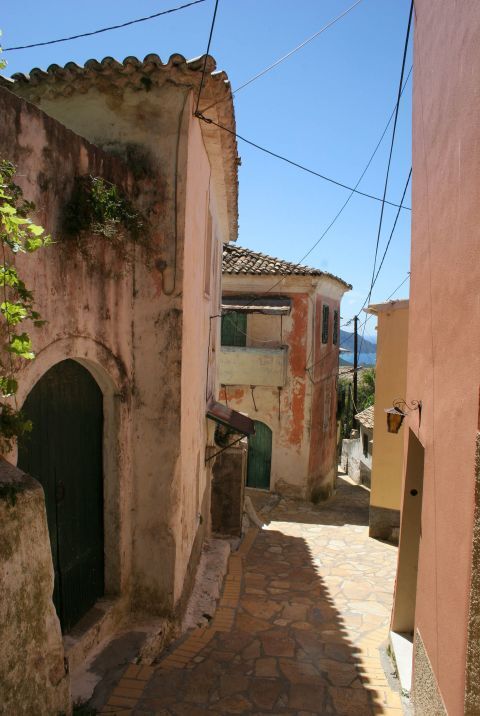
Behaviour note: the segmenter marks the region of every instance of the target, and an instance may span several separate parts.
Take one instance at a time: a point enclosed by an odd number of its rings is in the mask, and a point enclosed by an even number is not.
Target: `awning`
[[[291,308],[291,299],[287,297],[271,296],[263,296],[251,297],[243,295],[244,296],[223,296],[221,307],[223,313],[230,311],[236,311],[246,313],[261,313],[269,315],[289,315]]]
[[[206,414],[208,418],[213,420],[232,429],[236,432],[246,435],[251,435],[255,434],[255,429],[253,420],[242,414],[216,401],[209,403]]]

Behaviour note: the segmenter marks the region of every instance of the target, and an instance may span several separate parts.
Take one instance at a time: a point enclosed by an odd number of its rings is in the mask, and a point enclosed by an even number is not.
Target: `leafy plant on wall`
[[[65,238],[76,246],[91,269],[99,269],[105,277],[109,274],[104,262],[98,262],[98,238],[110,246],[120,260],[120,264],[124,270],[132,259],[131,245],[137,243],[148,246],[148,239],[143,218],[119,188],[114,184],[101,177],[87,175],[77,177],[71,197],[64,210],[64,227],[66,234]]]
[[[32,425],[18,409],[16,398],[18,384],[15,376],[21,362],[34,359],[35,355],[33,351],[30,335],[24,328],[24,323],[38,327],[44,324],[34,306],[34,297],[22,279],[15,264],[15,257],[21,253],[31,254],[52,243],[51,237],[45,234],[44,229],[32,221],[27,214],[34,209],[33,204],[24,200],[21,189],[14,183],[15,166],[7,160],[0,160],[0,306],[2,345],[0,353],[0,449],[4,452],[11,450],[16,438],[32,430]]]

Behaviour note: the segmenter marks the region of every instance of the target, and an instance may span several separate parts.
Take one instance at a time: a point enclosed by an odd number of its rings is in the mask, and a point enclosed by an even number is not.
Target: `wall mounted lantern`
[[[422,401],[413,400],[410,406],[405,400],[395,400],[392,407],[384,410],[387,414],[387,428],[389,433],[397,434],[399,431],[405,417],[411,412],[418,410],[419,412],[419,424],[421,420]]]

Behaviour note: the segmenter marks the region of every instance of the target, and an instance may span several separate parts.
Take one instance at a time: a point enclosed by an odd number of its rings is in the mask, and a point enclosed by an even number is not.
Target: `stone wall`
[[[54,579],[43,492],[39,483],[0,458],[0,630],[2,645],[0,652],[0,714],[11,716],[53,716],[70,713],[69,678],[64,666],[64,652],[60,627],[52,599]]]

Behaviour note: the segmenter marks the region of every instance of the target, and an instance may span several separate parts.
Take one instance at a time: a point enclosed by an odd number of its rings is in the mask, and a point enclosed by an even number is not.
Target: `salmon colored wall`
[[[416,0],[413,148],[413,208],[410,312],[407,399],[423,400],[421,427],[417,411],[406,420],[425,448],[424,487],[417,595],[416,620],[449,715],[458,716],[463,713],[467,625],[474,499],[474,462],[478,407],[480,339],[480,91],[480,14],[477,0],[454,2],[450,0]]]

